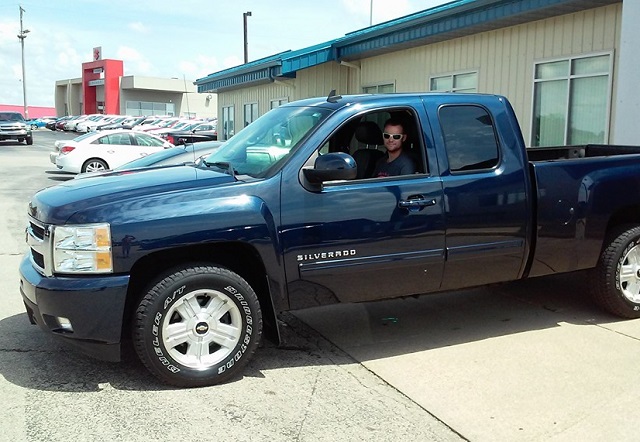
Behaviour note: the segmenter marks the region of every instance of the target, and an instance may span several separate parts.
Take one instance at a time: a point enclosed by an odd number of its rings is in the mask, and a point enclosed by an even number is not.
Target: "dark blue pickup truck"
[[[240,373],[264,334],[279,340],[278,317],[284,311],[337,302],[359,302],[456,289],[591,268],[593,296],[607,311],[626,318],[640,318],[640,147],[593,145],[527,150],[510,103],[502,96],[466,94],[404,94],[341,96],[330,94],[327,98],[306,99],[274,109],[243,129],[201,164],[164,167],[109,173],[81,180],[72,180],[38,192],[29,204],[27,238],[30,249],[20,266],[22,295],[31,322],[96,357],[119,361],[122,344],[130,341],[146,367],[163,382],[188,387],[215,384]],[[372,169],[385,153],[382,130],[388,118],[402,122],[406,153],[414,161],[416,173],[373,178]]]

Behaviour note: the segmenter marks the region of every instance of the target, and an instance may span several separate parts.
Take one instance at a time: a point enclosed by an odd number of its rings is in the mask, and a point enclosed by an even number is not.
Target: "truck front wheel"
[[[226,269],[210,266],[190,266],[170,273],[160,279],[146,294],[139,304],[134,318],[133,331],[133,341],[137,354],[146,367],[158,378],[166,383],[182,387],[196,387],[221,383],[239,374],[247,363],[258,346],[262,330],[261,312],[256,294],[246,281],[238,275]]]
[[[595,301],[608,311],[618,316],[626,318],[640,318],[640,226],[625,226],[617,229],[609,236],[599,260],[597,267],[593,270],[593,280],[591,285]]]

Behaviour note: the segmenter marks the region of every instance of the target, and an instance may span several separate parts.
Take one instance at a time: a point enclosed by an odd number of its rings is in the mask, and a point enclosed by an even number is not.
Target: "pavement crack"
[[[300,442],[302,433],[309,415],[309,411],[314,397],[316,393],[318,382],[320,375],[320,369],[317,369],[315,378],[313,386],[307,404],[305,408],[305,412],[299,428],[298,433],[295,440]]]
[[[610,328],[600,324],[594,324],[595,326],[606,330],[625,337],[629,338],[633,340],[640,341],[640,337],[635,336]]]

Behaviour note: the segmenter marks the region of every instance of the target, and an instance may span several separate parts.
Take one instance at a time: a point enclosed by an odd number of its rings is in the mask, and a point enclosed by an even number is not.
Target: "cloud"
[[[149,29],[141,22],[132,22],[128,24],[129,29],[139,33],[145,34],[149,32]]]
[[[200,54],[201,55],[196,56],[195,60],[183,60],[178,63],[178,68],[181,74],[192,80],[206,76],[210,73],[220,69],[220,65],[216,57],[213,57]]]
[[[119,46],[116,52],[116,58],[124,62],[125,71],[125,75],[159,76],[152,63],[136,49],[125,46]]]

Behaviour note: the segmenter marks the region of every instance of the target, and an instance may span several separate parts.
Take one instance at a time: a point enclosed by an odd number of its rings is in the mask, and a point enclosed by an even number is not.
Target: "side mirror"
[[[349,155],[345,153],[328,153],[317,157],[313,168],[303,169],[303,174],[310,184],[320,184],[326,181],[345,180],[350,180],[355,178],[357,174],[357,166],[355,160]]]

